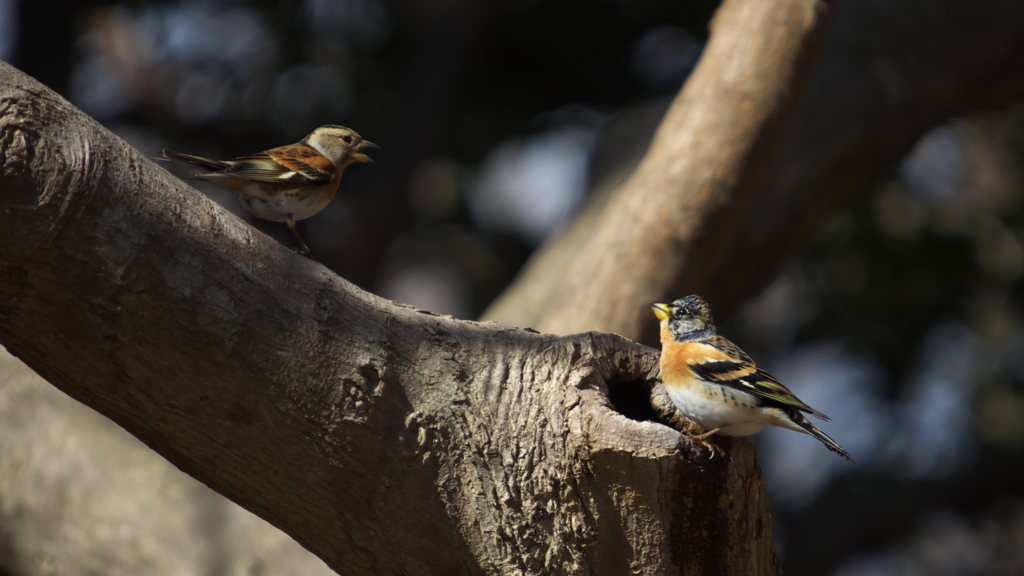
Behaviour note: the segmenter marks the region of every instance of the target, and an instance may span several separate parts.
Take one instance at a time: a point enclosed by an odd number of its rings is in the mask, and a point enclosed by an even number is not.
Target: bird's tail
[[[163,149],[163,157],[156,159],[164,160],[212,171],[222,170],[228,167],[230,163],[181,153],[168,149]]]
[[[815,426],[805,417],[801,414],[797,412],[796,417],[792,418],[794,422],[808,434],[814,437],[823,443],[831,451],[843,457],[849,461],[854,462],[849,453],[830,437]]]

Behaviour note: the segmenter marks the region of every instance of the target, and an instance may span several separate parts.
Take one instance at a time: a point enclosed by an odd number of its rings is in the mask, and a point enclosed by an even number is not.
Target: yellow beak
[[[662,303],[654,303],[649,305],[654,312],[657,318],[661,320],[666,320],[670,318],[670,309],[668,304]]]

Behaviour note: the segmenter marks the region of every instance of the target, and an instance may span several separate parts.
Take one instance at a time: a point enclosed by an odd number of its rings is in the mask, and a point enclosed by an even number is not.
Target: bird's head
[[[717,330],[709,305],[703,298],[697,295],[691,295],[668,304],[658,303],[650,305],[655,314],[663,324],[667,324],[668,329],[675,340],[681,342],[704,340],[716,334]]]
[[[378,148],[378,146],[364,139],[352,129],[338,125],[325,125],[318,128],[301,141],[305,144],[311,146],[328,158],[339,168],[343,168],[353,162],[374,162],[361,151],[367,148]]]

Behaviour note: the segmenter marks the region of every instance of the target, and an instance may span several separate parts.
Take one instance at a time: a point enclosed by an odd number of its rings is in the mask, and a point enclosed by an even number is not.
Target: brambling
[[[373,162],[360,150],[378,147],[347,127],[336,125],[325,125],[315,130],[299,142],[227,161],[213,160],[164,149],[162,159],[204,169],[206,173],[197,174],[194,180],[202,179],[222,186],[234,192],[254,225],[259,229],[257,218],[270,221],[286,222],[301,246],[299,253],[312,258],[310,251],[296,229],[295,222],[312,216],[327,206],[336,193],[343,170],[352,162]]]
[[[660,362],[662,381],[671,400],[682,413],[707,431],[696,438],[714,454],[715,447],[707,442],[707,438],[717,433],[729,436],[746,436],[760,432],[767,424],[811,435],[821,441],[830,450],[853,462],[852,458],[841,446],[811,423],[801,412],[807,412],[824,421],[829,421],[828,417],[805,404],[775,378],[757,366],[747,354],[727,339],[719,335],[708,304],[701,296],[691,295],[670,304],[656,303],[650,305],[659,320],[662,351]]]

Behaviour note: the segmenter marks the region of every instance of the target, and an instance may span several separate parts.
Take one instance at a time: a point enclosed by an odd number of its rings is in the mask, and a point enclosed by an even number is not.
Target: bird
[[[706,431],[696,437],[714,456],[716,447],[706,440],[713,435],[746,436],[760,432],[768,425],[808,434],[819,440],[830,450],[852,462],[850,454],[804,416],[806,412],[827,423],[829,418],[803,402],[775,378],[762,369],[739,347],[718,333],[709,304],[699,295],[691,295],[668,304],[656,303],[650,305],[659,321],[662,350],[660,360],[661,378],[668,395],[679,410]]]
[[[208,181],[233,191],[256,228],[260,229],[257,219],[286,223],[297,239],[300,247],[297,252],[313,260],[311,252],[296,229],[295,222],[312,216],[326,207],[336,193],[343,170],[352,162],[374,162],[362,151],[367,148],[380,148],[351,129],[340,125],[328,124],[316,129],[298,143],[283,146],[226,161],[215,160],[164,149],[160,159],[199,168],[205,171],[191,179]]]

